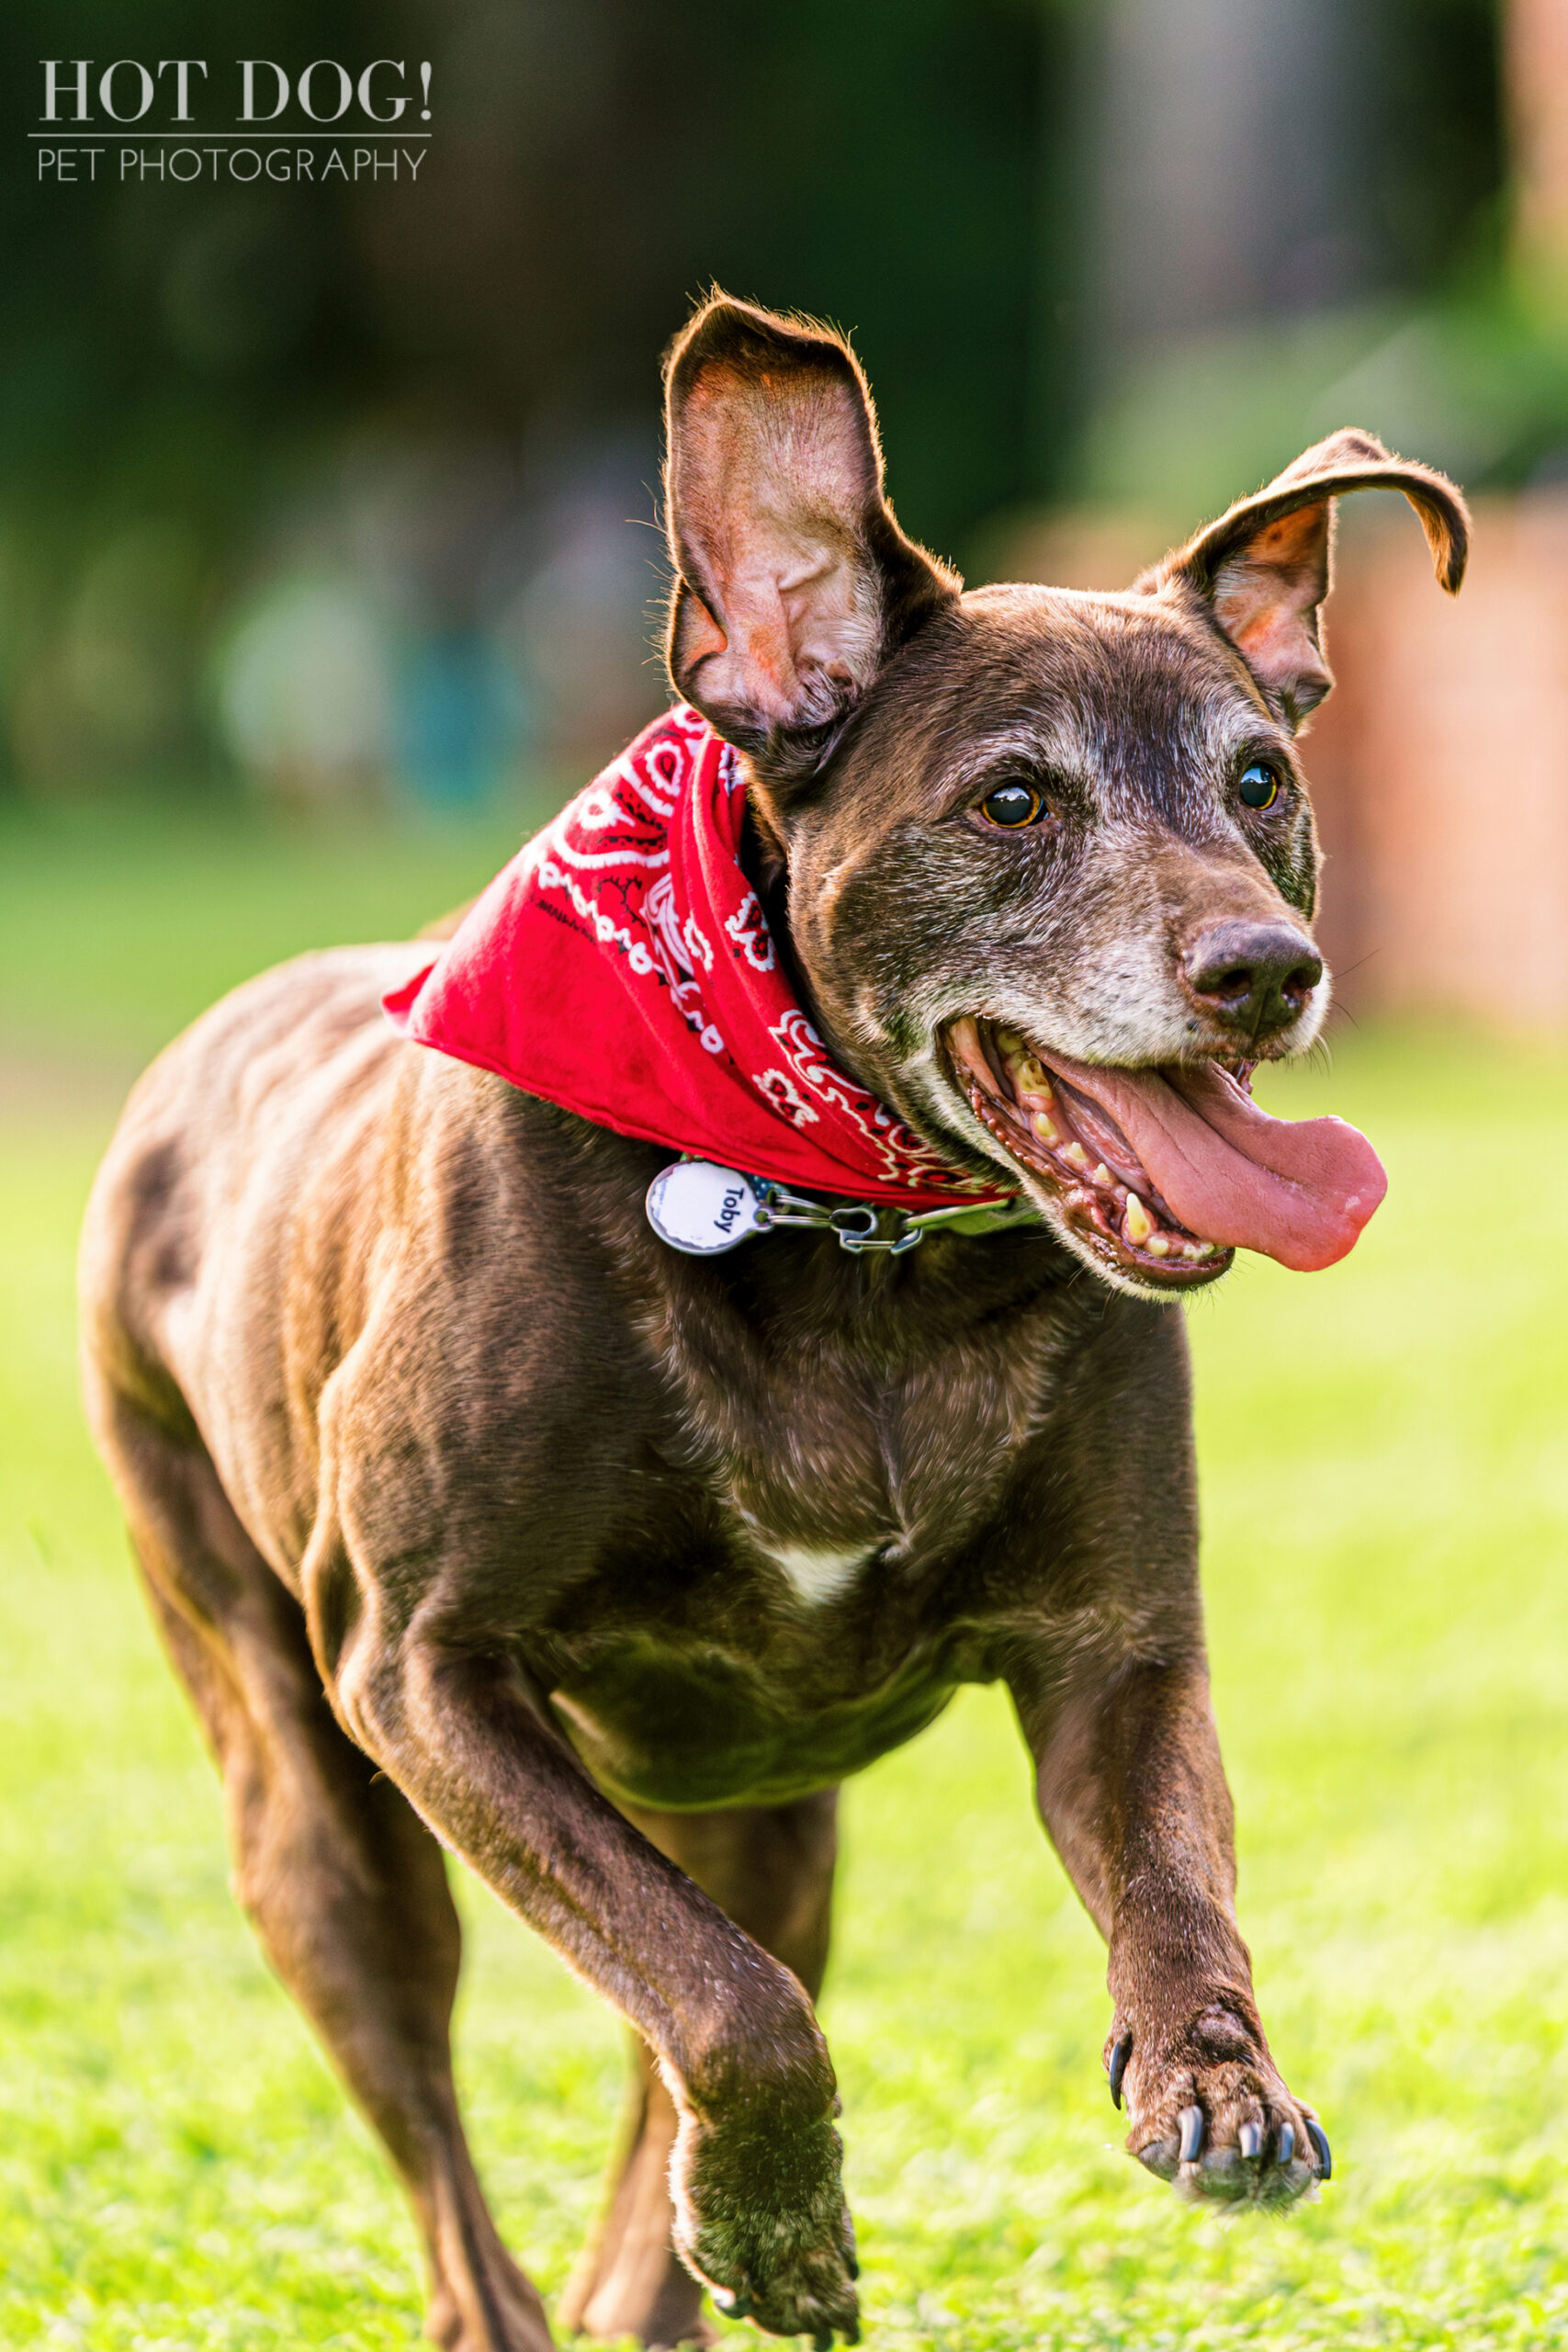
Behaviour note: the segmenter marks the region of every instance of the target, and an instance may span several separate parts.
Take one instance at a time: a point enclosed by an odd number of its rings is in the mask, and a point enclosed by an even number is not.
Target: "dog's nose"
[[[1255,1038],[1281,1028],[1296,1017],[1323,976],[1323,961],[1309,938],[1288,924],[1233,920],[1217,923],[1201,933],[1182,956],[1182,968],[1189,989],[1207,1012]]]

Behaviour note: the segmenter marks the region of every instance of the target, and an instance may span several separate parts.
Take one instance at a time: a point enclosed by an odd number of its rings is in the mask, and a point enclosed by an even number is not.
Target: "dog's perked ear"
[[[1242,654],[1269,698],[1293,729],[1333,685],[1319,636],[1319,608],[1329,589],[1335,498],[1365,488],[1400,490],[1416,508],[1432,551],[1438,580],[1450,595],[1461,586],[1468,551],[1469,514],[1456,487],[1433,469],[1393,457],[1373,435],[1347,428],[1308,449],[1263,491],[1237,504],[1140,580],[1137,587],[1154,593],[1183,582],[1206,601],[1220,627]]]
[[[715,291],[672,345],[665,368],[667,415],[666,514],[674,577],[666,653],[674,687],[728,738],[784,779],[810,773],[839,724],[889,656],[935,609],[955,599],[962,582],[903,536],[886,502],[874,408],[857,360],[840,335],[811,322],[789,322]]]

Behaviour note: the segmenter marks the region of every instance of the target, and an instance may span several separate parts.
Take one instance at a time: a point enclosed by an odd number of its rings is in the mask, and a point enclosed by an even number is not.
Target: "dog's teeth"
[[[1207,1241],[1196,1240],[1189,1240],[1182,1244],[1183,1252],[1191,1261],[1202,1261],[1214,1254],[1214,1245]]]
[[[1138,1195],[1129,1192],[1125,1216],[1125,1229],[1127,1238],[1134,1246],[1143,1247],[1154,1231],[1154,1225]]]
[[[1063,1152],[1063,1158],[1076,1167],[1086,1170],[1089,1164],[1087,1152],[1082,1143],[1075,1139]]]
[[[1012,1069],[1015,1083],[1021,1091],[1041,1097],[1047,1101],[1053,1097],[1049,1076],[1038,1059],[1026,1052],[1014,1062]]]
[[[1171,1244],[1168,1238],[1163,1235],[1154,1234],[1143,1246],[1146,1254],[1157,1259],[1162,1259],[1168,1255]]]
[[[1092,1174],[1092,1181],[1100,1185],[1109,1186],[1113,1181],[1106,1163],[1100,1162],[1095,1168]]]
[[[1055,1125],[1046,1112],[1041,1110],[1032,1116],[1031,1124],[1035,1134],[1047,1144],[1055,1145],[1059,1139],[1059,1132]]]
[[[1024,1041],[1020,1034],[1010,1029],[998,1027],[995,1032],[995,1041],[1001,1053],[1005,1056],[1016,1054],[1023,1049]]]

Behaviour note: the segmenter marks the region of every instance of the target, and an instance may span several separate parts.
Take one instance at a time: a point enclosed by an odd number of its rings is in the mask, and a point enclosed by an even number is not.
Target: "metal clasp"
[[[853,1254],[883,1250],[893,1255],[905,1253],[924,1239],[924,1228],[914,1222],[906,1212],[893,1205],[850,1204],[834,1208],[829,1219],[841,1249]],[[883,1235],[883,1220],[891,1220],[894,1229],[890,1236]]]
[[[765,1226],[801,1227],[834,1233],[841,1249],[852,1255],[884,1250],[890,1254],[904,1254],[924,1239],[924,1228],[896,1204],[840,1204],[834,1206],[796,1195],[778,1184],[765,1182],[760,1185]],[[886,1236],[883,1231],[884,1220],[893,1221],[894,1230]]]

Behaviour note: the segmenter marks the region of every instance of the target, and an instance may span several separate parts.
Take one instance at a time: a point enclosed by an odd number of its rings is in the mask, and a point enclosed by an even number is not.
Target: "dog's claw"
[[[1293,2126],[1288,2120],[1280,2127],[1277,2159],[1279,2165],[1282,2169],[1291,2164],[1294,2152],[1295,2137]]]
[[[736,2289],[712,2288],[711,2292],[713,2301],[726,2318],[739,2320],[750,2316],[752,2307],[749,2278]]]
[[[1205,2118],[1201,2107],[1191,2105],[1181,2109],[1179,2120],[1180,2129],[1179,2161],[1183,2165],[1195,2161],[1202,2147],[1205,2130]]]
[[[1108,2077],[1110,2092],[1114,2107],[1121,2109],[1122,2081],[1133,2047],[1133,2034],[1128,2030],[1118,2037],[1112,2047],[1108,2066]]]
[[[1261,2126],[1255,2121],[1249,2121],[1239,2126],[1238,2142],[1241,2155],[1245,2160],[1252,2161],[1257,2159],[1260,2152],[1262,2142]]]
[[[1319,2123],[1309,2116],[1306,2120],[1306,2128],[1317,2158],[1317,2169],[1320,2179],[1326,2181],[1332,2178],[1333,2166],[1330,2144]]]

